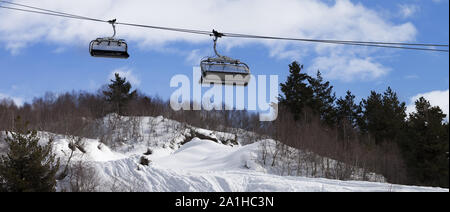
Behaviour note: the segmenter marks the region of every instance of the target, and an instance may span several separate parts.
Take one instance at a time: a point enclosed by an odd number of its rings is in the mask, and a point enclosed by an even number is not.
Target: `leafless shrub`
[[[335,179],[347,180],[356,178],[360,180],[380,180],[368,173],[377,173],[383,175],[392,182],[399,182],[404,180],[405,170],[401,155],[396,146],[391,141],[389,146],[385,146],[375,145],[370,136],[359,136],[355,129],[350,127],[345,129],[344,137],[340,135],[337,129],[324,126],[319,119],[306,109],[304,120],[294,121],[289,114],[289,112],[280,107],[279,116],[277,120],[271,123],[266,131],[272,133],[269,135],[279,142],[272,149],[268,149],[263,142],[260,147],[261,163],[264,165],[276,166],[279,170],[280,174],[297,175],[316,177],[325,177]],[[268,156],[272,159],[270,164],[266,164]],[[298,151],[291,151],[295,149]]]
[[[269,147],[268,146],[267,140],[265,140],[261,142],[259,146],[260,150],[259,150],[261,153],[261,161],[264,166],[266,165],[267,158],[268,152]]]
[[[100,181],[100,177],[99,179],[98,174],[94,167],[85,162],[79,161],[74,164],[70,166],[70,169],[68,177],[69,191],[74,192],[95,192],[99,191]]]
[[[128,125],[131,126],[130,131],[130,138],[135,141],[138,142],[144,141],[143,140],[143,134],[141,126],[142,120],[141,122],[141,117],[133,116],[135,117],[128,117]]]
[[[111,183],[109,183],[108,190],[110,192],[145,192],[144,187],[145,189],[144,183],[140,180],[137,178],[128,179],[127,183],[121,182],[118,177],[113,177],[113,179]]]
[[[76,150],[80,150],[83,154],[86,153],[84,146],[83,140],[81,137],[77,137],[72,135],[68,135],[67,138],[69,142],[68,147],[70,149],[70,153],[67,160],[66,165],[63,171],[59,174],[58,179],[62,180],[63,179],[68,175],[72,158],[74,153]]]

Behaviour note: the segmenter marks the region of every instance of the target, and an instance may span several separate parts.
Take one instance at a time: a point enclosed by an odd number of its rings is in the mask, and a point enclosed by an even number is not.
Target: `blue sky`
[[[77,7],[70,1],[45,0],[41,1],[21,0],[16,2],[104,19],[115,17],[126,22],[173,27],[179,27],[209,30],[213,28],[227,32],[325,39],[339,39],[398,42],[449,43],[449,0],[400,0],[396,1],[382,0],[340,0],[336,1],[300,0],[272,1],[267,0],[167,1],[127,1],[113,4],[114,0],[86,1],[77,1]],[[43,95],[48,91],[59,93],[75,90],[95,91],[108,82],[113,73],[118,71],[126,75],[138,89],[149,95],[158,95],[167,100],[175,89],[168,86],[173,75],[184,74],[192,78],[192,70],[202,56],[212,56],[212,41],[209,37],[118,26],[118,36],[127,39],[131,56],[128,60],[91,58],[88,52],[88,44],[91,39],[111,34],[111,27],[106,24],[58,18],[0,10],[0,72],[5,80],[0,85],[0,98],[9,97],[21,103]],[[448,112],[449,66],[448,53],[392,50],[285,42],[260,41],[229,38],[219,39],[219,50],[229,56],[240,59],[248,64],[255,75],[279,75],[279,81],[283,82],[288,74],[288,65],[295,59],[304,65],[307,72],[314,73],[318,68],[333,85],[337,96],[343,96],[346,90],[351,90],[359,99],[368,96],[371,89],[382,93],[389,85],[398,93],[401,99],[409,104],[419,95],[425,95]],[[103,5],[100,10],[94,8]]]

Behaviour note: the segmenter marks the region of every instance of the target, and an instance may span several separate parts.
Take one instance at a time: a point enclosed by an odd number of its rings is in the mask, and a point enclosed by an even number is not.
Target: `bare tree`
[[[97,172],[95,168],[87,163],[82,161],[78,161],[78,162],[72,165],[71,165],[69,174],[68,179],[69,177],[69,188],[71,192],[98,192],[99,190],[100,183],[100,179]]]
[[[69,154],[67,162],[65,167],[58,177],[61,180],[65,178],[68,175],[71,163],[71,160],[75,151],[78,149],[83,152],[83,154],[85,153],[84,146],[83,142],[81,137],[77,137],[72,135],[68,135],[67,138],[69,142],[68,146],[70,150],[70,154]]]

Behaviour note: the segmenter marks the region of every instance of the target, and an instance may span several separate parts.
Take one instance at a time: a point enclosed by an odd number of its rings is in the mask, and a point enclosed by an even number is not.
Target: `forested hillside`
[[[235,135],[226,144],[244,145],[259,142],[260,163],[269,170],[277,170],[277,174],[282,175],[321,177],[344,180],[355,179],[355,174],[362,176],[361,180],[370,180],[371,173],[383,176],[387,182],[399,184],[444,187],[449,188],[448,166],[449,125],[442,110],[438,107],[431,106],[427,99],[421,98],[415,103],[416,111],[408,115],[406,111],[406,104],[400,101],[396,92],[388,87],[382,94],[373,91],[359,102],[350,90],[344,97],[336,97],[331,84],[323,79],[319,70],[314,77],[304,73],[302,64],[294,62],[288,66],[290,74],[286,81],[280,84],[282,93],[279,97],[278,111],[278,119],[272,122],[260,122],[257,113],[245,111],[173,111],[166,100],[156,97],[152,97],[132,89],[132,85],[124,78],[116,74],[115,79],[95,93],[81,91],[58,94],[48,93],[18,107],[12,100],[5,99],[0,102],[0,130],[8,132],[12,137],[2,136],[1,152],[11,151],[15,142],[26,140],[36,141],[36,131],[68,136],[73,138],[72,149],[76,149],[76,138],[94,139],[114,150],[128,148],[131,142],[149,142],[150,137],[142,134],[143,129],[151,131],[154,124],[143,125],[141,117],[163,117],[175,121],[173,125],[163,125],[167,131],[193,129],[205,129]],[[194,138],[224,141],[216,137],[190,131],[184,136],[186,143]],[[0,169],[0,179],[5,179],[2,174],[11,173],[11,167],[6,165],[15,157],[3,157]],[[41,160],[54,159],[50,151],[39,150],[36,145],[33,149],[43,154],[35,156]],[[304,163],[308,169],[307,174],[291,167]],[[277,142],[264,143],[260,141],[270,139]],[[164,138],[169,144],[173,139]],[[27,149],[19,145],[17,149]],[[334,167],[327,170],[323,167]]]

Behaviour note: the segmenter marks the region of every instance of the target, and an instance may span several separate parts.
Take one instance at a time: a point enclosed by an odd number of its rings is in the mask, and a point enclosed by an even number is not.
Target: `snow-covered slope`
[[[266,166],[261,163],[261,146],[271,149],[277,142],[267,139],[241,146],[240,134],[235,134],[211,131],[188,126],[162,117],[118,117],[113,115],[104,118],[103,125],[105,134],[98,139],[78,139],[72,136],[55,135],[50,133],[40,132],[41,142],[47,142],[49,137],[54,137],[54,151],[64,164],[70,158],[71,164],[80,164],[84,167],[92,167],[91,173],[83,176],[88,180],[88,187],[100,191],[187,191],[204,192],[209,191],[256,192],[267,191],[274,192],[297,191],[310,191],[314,192],[333,191],[439,191],[449,192],[449,189],[395,185],[379,182],[353,181],[343,181],[320,178],[309,178],[307,172],[303,176],[282,176],[276,168],[270,166]],[[69,182],[74,179],[70,175],[58,182],[58,190],[70,190]],[[142,159],[148,159],[151,163],[142,166]],[[377,180],[383,177],[373,174]],[[115,141],[115,145],[110,144]]]
[[[206,140],[194,139],[174,153],[163,157],[150,157],[153,162],[148,166],[139,165],[137,156],[106,162],[98,162],[94,164],[101,173],[101,178],[106,182],[113,183],[115,178],[119,178],[122,188],[139,191],[179,191],[202,192],[208,191],[219,192],[285,192],[298,191],[314,192],[337,191],[376,191],[380,192],[395,191],[449,191],[444,189],[421,187],[394,185],[389,184],[358,181],[343,181],[314,178],[281,176],[265,173],[263,168],[251,160],[256,156],[259,144],[257,143],[241,147],[229,147]],[[102,189],[109,190],[107,186]]]

